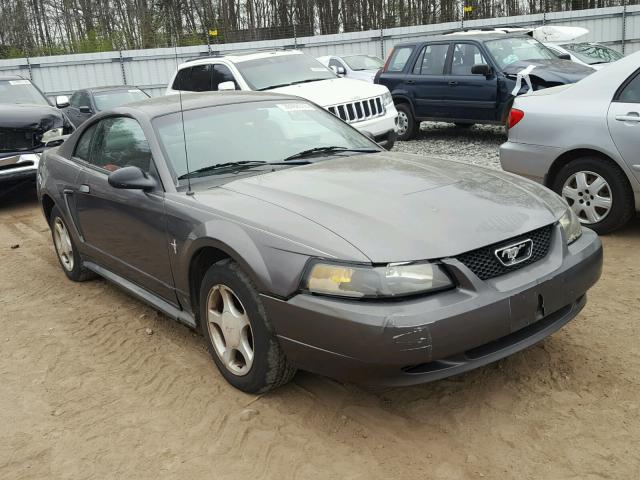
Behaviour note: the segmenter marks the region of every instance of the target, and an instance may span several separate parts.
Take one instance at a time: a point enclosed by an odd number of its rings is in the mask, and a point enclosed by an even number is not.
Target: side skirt
[[[191,328],[196,328],[196,322],[193,316],[175,307],[161,298],[151,293],[135,284],[116,274],[92,262],[84,261],[83,266],[118,286],[139,299],[147,303],[171,318]]]

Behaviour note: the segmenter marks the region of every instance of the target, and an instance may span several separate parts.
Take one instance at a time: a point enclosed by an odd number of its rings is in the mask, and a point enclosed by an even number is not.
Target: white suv
[[[396,138],[396,128],[397,112],[387,87],[339,77],[332,71],[313,58],[299,51],[293,50],[283,50],[223,56],[205,57],[188,61],[180,65],[170,81],[166,91],[167,95],[185,91],[194,92],[232,90],[270,91],[298,96],[309,100],[321,106],[389,149],[393,146]]]

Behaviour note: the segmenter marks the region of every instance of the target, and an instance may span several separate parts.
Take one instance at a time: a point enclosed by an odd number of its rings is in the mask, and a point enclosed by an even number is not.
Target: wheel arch
[[[45,193],[43,193],[41,201],[41,206],[45,217],[48,223],[50,221],[52,210],[56,206],[55,202],[51,196]]]
[[[544,185],[549,188],[551,188],[558,173],[568,164],[572,161],[584,157],[598,157],[606,161],[617,169],[622,173],[623,173],[629,186],[631,189],[631,184],[625,171],[615,160],[608,155],[600,151],[589,148],[581,148],[565,152],[554,161],[550,167],[547,174],[544,179]]]

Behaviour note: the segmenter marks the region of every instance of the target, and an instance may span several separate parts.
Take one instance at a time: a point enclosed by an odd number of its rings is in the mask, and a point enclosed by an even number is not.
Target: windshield
[[[373,142],[326,111],[301,100],[283,100],[277,101],[262,101],[203,108],[184,112],[184,125],[190,172],[216,165],[240,162],[281,162],[287,158],[310,149],[330,146],[357,149],[380,149]],[[181,177],[187,173],[181,116],[179,112],[154,119],[154,125],[163,148],[176,177]],[[219,175],[221,171],[209,171],[207,175]],[[185,185],[185,181],[179,181],[178,186]]]
[[[384,62],[379,58],[375,56],[367,55],[351,55],[342,57],[342,58],[352,70],[356,71],[363,70],[377,70],[383,67]]]
[[[485,44],[501,69],[506,67],[511,64],[520,61],[543,60],[556,59],[557,57],[551,51],[535,39],[526,37],[508,37],[508,38],[493,40],[485,42]]]
[[[19,79],[15,80],[0,80],[0,104],[21,104],[50,105],[46,98],[44,96],[29,80]]]
[[[576,44],[566,44],[561,46],[569,51],[580,60],[588,64],[608,63],[616,61],[624,57],[623,55],[613,49],[600,45],[594,45],[586,43],[580,43]]]
[[[106,110],[120,106],[124,104],[146,99],[149,97],[142,91],[138,89],[129,89],[127,90],[118,90],[94,92],[94,99],[96,106],[99,111]]]
[[[276,55],[254,60],[238,62],[236,66],[252,90],[263,90],[276,87],[319,80],[333,79],[337,76],[315,59],[304,54],[290,54],[288,55]]]

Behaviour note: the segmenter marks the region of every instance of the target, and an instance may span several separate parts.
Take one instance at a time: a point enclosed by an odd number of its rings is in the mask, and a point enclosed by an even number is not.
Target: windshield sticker
[[[29,85],[31,81],[27,80],[10,80],[9,83],[11,85]]]
[[[286,104],[277,104],[277,107],[286,112],[308,111],[312,111],[315,109],[311,105],[303,103],[288,103]]]
[[[314,72],[325,72],[326,70],[326,68],[318,67],[311,67],[310,70]]]

